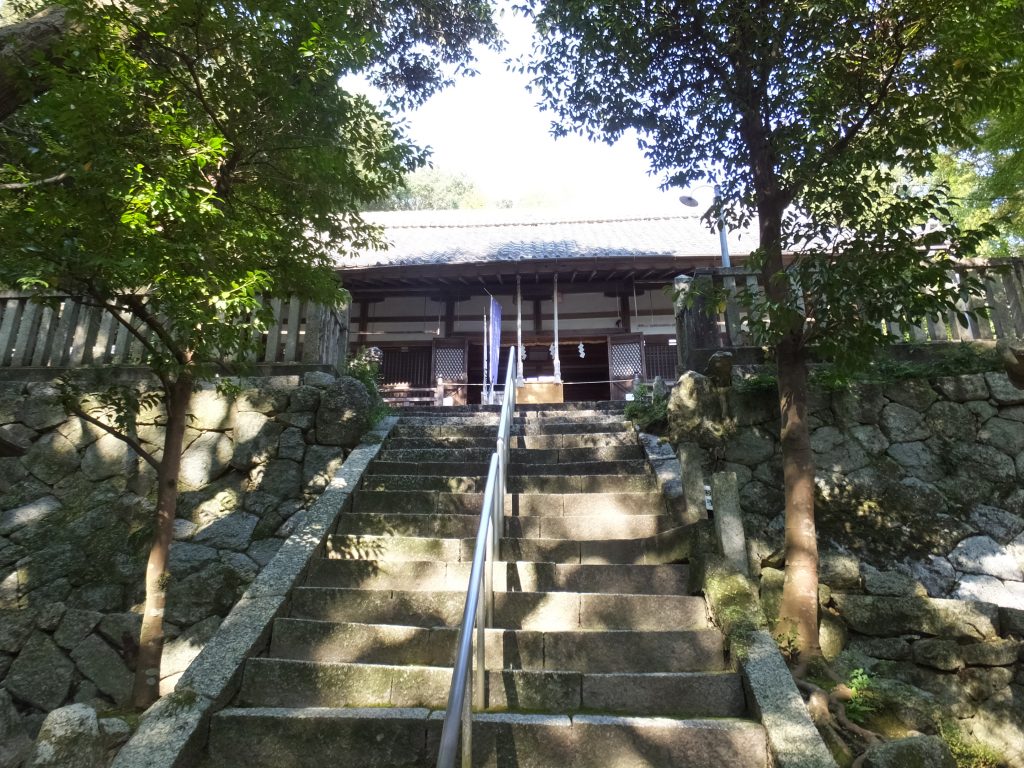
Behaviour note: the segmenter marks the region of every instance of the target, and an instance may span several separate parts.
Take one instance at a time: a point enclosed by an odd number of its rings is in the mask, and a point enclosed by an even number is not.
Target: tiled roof
[[[338,265],[344,268],[517,261],[610,258],[641,258],[646,256],[715,257],[719,255],[719,238],[694,215],[665,216],[595,217],[509,210],[383,212],[363,214],[367,220],[384,228],[389,250],[365,252]],[[729,232],[730,251],[740,256],[752,250],[756,238],[749,232]]]

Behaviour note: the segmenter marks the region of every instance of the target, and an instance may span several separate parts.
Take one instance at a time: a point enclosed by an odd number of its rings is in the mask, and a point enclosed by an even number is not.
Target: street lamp
[[[718,208],[718,220],[721,256],[721,266],[724,268],[731,268],[731,263],[727,239],[727,230],[721,205],[721,197],[719,185],[713,185],[714,197],[714,202]],[[697,207],[699,204],[695,197],[684,195],[678,199],[681,203],[689,207]],[[705,188],[708,184],[703,187],[698,187],[697,189]]]

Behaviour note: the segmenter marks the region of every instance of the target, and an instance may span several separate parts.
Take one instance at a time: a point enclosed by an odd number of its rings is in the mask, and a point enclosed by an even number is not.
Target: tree
[[[733,227],[756,220],[759,240],[753,263],[760,271],[765,295],[746,294],[754,338],[772,348],[777,365],[786,514],[785,541],[786,572],[778,634],[794,634],[802,665],[817,654],[817,548],[814,519],[814,466],[807,421],[808,359],[811,346],[848,366],[857,365],[887,338],[880,322],[888,317],[913,323],[963,298],[963,291],[947,284],[948,271],[973,250],[984,233],[962,231],[950,217],[942,188],[916,197],[896,194],[901,171],[924,172],[940,144],[968,139],[970,116],[987,104],[1007,102],[1020,93],[1021,7],[1018,0],[820,0],[804,3],[787,0],[614,0],[595,4],[561,0],[528,0],[523,10],[535,20],[537,33],[528,69],[546,107],[554,112],[556,134],[573,131],[611,142],[633,127],[653,169],[664,174],[666,187],[709,181],[721,187],[721,212]],[[945,225],[936,233],[923,226],[936,220]],[[706,216],[713,225],[719,210]]]
[[[381,211],[402,210],[447,210],[483,207],[485,201],[482,195],[470,178],[464,174],[453,174],[431,167],[425,167],[416,170],[405,178],[402,186],[383,201],[372,204],[368,209]]]
[[[146,571],[146,601],[133,697],[134,705],[146,707],[158,694],[166,563],[177,499],[177,479],[191,393],[198,382],[226,371],[251,351],[268,316],[263,298],[293,296],[332,306],[347,298],[334,273],[334,260],[356,248],[380,247],[379,236],[357,213],[366,202],[386,196],[424,157],[380,109],[337,86],[340,75],[363,71],[396,105],[417,104],[467,66],[473,41],[494,42],[496,33],[487,5],[477,0],[392,0],[383,3],[339,4],[320,0],[136,1],[129,5],[109,0],[68,0],[60,5],[70,29],[50,56],[28,59],[18,76],[47,86],[0,125],[0,283],[46,294],[59,290],[105,309],[145,346],[144,361],[159,384],[154,392],[126,386],[111,387],[90,401],[68,386],[67,405],[86,420],[126,441],[158,475],[153,540]],[[136,412],[162,401],[167,413],[162,452],[148,450],[129,434]]]

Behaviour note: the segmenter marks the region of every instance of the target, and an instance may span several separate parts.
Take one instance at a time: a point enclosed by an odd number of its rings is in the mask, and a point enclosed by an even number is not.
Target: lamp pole
[[[721,194],[719,186],[717,184],[713,186],[714,196],[714,201],[718,210],[718,220],[721,260],[721,266],[724,268],[731,268],[731,262],[727,238],[727,228],[724,217],[721,204]],[[695,207],[699,205],[698,201],[693,197],[688,195],[684,195],[679,198],[680,202],[689,207]],[[705,187],[697,187],[700,189]]]

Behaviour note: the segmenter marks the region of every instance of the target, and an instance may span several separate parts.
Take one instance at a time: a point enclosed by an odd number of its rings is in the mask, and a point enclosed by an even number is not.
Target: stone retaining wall
[[[1014,388],[1003,373],[990,373],[860,387],[812,396],[809,410],[816,467],[816,510],[821,558],[821,639],[824,653],[842,675],[864,669],[884,701],[899,702],[887,712],[896,728],[932,732],[950,722],[1002,752],[1012,766],[1024,766],[1024,391]],[[783,579],[783,497],[777,402],[774,392],[745,392],[715,388],[708,379],[688,373],[673,391],[669,411],[671,433],[683,461],[701,462],[705,478],[721,470],[737,475],[750,570],[759,577],[762,602],[771,622],[777,614]]]
[[[143,576],[153,522],[155,472],[120,441],[76,417],[66,417],[53,385],[38,383],[0,383],[0,434],[26,449],[24,456],[0,458],[0,684],[9,713],[10,697],[24,727],[33,737],[46,713],[70,701],[87,703],[101,711],[127,702],[143,597]],[[161,690],[169,691],[252,581],[304,519],[346,453],[368,427],[371,399],[360,382],[317,372],[304,376],[250,381],[237,397],[227,398],[210,389],[194,393],[180,476],[181,495],[171,551]],[[159,408],[141,414],[135,434],[145,447],[159,455],[164,417]]]

